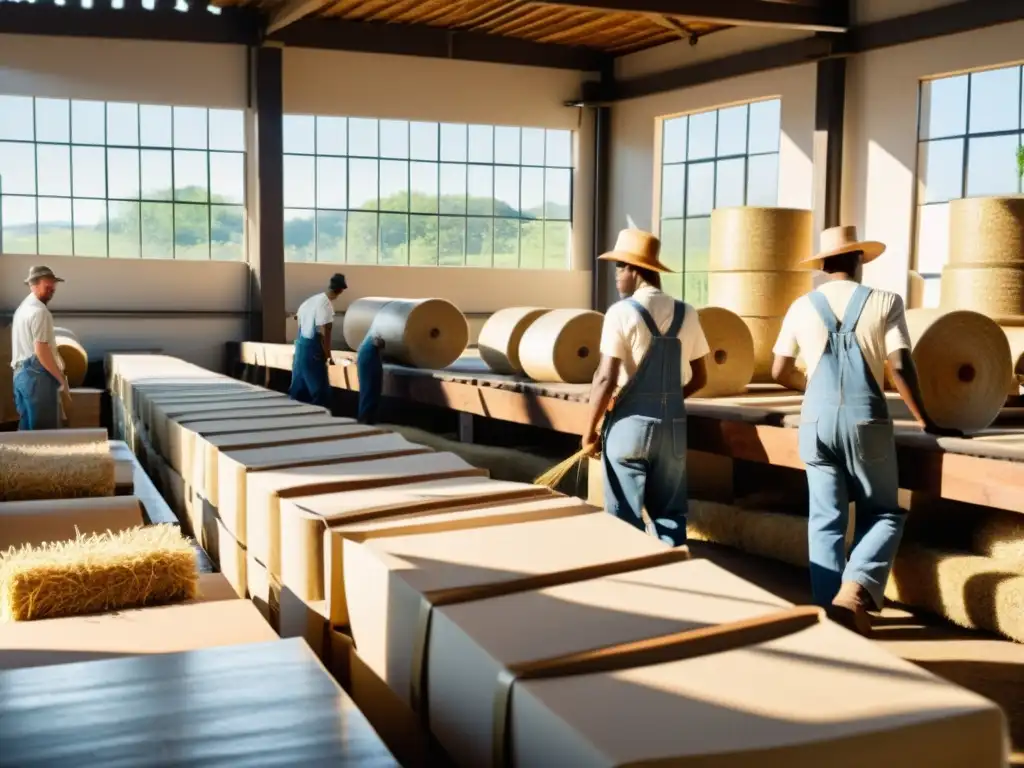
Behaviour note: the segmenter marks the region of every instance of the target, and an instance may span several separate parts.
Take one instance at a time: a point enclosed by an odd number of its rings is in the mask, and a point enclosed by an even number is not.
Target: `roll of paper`
[[[718,307],[705,307],[698,311],[702,328],[711,350],[706,362],[707,384],[693,396],[703,398],[733,395],[744,392],[754,375],[754,343],[752,334],[742,318],[729,310]]]
[[[708,302],[710,306],[721,307],[741,316],[756,317],[769,317],[784,316],[793,302],[798,298],[812,290],[812,272],[805,270],[789,270],[785,271],[744,271],[712,272],[708,273]]]
[[[813,216],[810,210],[779,208],[736,207],[714,209],[711,218],[711,242],[709,264],[709,271],[774,271],[799,269],[800,262],[813,256]]]
[[[545,314],[534,322],[524,333],[519,346],[520,363],[526,375],[538,382],[573,383],[587,383],[591,381],[600,361],[600,339],[604,315],[595,311],[576,309],[556,309]]]
[[[510,375],[520,375],[524,373],[520,361],[519,348],[523,335],[532,324],[549,310],[545,308],[527,307],[513,307],[500,310],[492,315],[484,324],[479,334],[478,345],[480,356],[490,369],[496,373]]]

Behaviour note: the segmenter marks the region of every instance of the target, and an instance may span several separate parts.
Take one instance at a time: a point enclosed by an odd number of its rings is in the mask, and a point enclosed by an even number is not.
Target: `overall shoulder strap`
[[[672,321],[668,330],[665,335],[670,338],[676,338],[679,334],[682,328],[685,319],[686,311],[686,303],[676,300],[674,303],[674,312]]]
[[[873,290],[863,285],[858,285],[851,298],[844,314],[842,325],[840,330],[844,332],[849,332],[855,329],[866,303]]]
[[[653,337],[659,337],[661,333],[647,309],[641,304],[633,298],[630,298],[625,301],[634,308],[639,314]]]
[[[840,324],[829,304],[827,298],[819,291],[815,290],[808,294],[808,298],[821,319],[826,328],[830,332],[835,332],[839,330]]]

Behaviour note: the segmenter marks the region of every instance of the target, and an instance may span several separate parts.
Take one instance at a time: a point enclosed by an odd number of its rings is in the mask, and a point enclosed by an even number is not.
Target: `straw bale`
[[[966,551],[975,555],[994,558],[1024,569],[1024,515],[1014,512],[949,500],[920,493],[911,493],[909,503],[910,514],[905,535],[918,542],[942,549]]]
[[[198,573],[195,549],[176,526],[158,525],[88,536],[79,534],[76,540],[11,549],[0,555],[0,621],[23,621],[95,613],[191,599],[198,594]]]
[[[48,443],[0,443],[0,501],[15,501],[110,496],[115,492],[115,462],[106,440],[74,444]]]

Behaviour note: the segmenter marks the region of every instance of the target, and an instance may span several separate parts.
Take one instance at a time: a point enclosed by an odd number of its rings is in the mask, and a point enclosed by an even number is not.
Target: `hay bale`
[[[0,501],[16,501],[111,496],[115,493],[115,462],[106,440],[70,444],[58,442],[55,435],[54,442],[0,442]]]
[[[22,621],[80,615],[192,599],[198,592],[198,574],[195,550],[176,526],[159,525],[89,536],[79,535],[76,540],[12,549],[0,555],[0,621]]]
[[[732,547],[748,553],[774,559],[800,567],[808,567],[807,529],[807,518],[799,515],[744,508],[712,502],[691,499],[688,506],[687,535],[689,539],[710,542]]]

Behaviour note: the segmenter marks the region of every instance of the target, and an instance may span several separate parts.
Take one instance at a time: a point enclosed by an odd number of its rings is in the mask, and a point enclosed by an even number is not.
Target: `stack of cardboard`
[[[97,428],[102,426],[102,418],[101,407],[103,394],[101,390],[86,388],[76,388],[71,390],[70,405],[67,414],[69,428]]]

